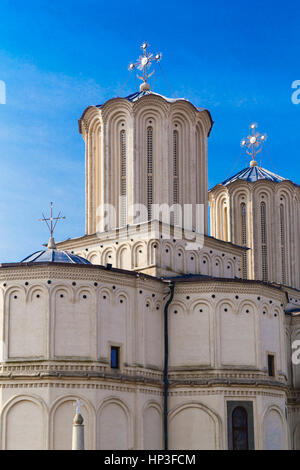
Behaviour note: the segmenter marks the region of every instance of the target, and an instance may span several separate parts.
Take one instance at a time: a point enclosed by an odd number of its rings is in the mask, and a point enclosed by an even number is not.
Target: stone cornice
[[[135,287],[145,285],[150,288],[157,289],[165,288],[165,283],[160,279],[146,274],[133,271],[128,271],[115,268],[107,269],[102,266],[94,265],[81,265],[57,263],[25,264],[16,263],[16,264],[0,265],[0,281],[19,281],[32,279],[41,281],[44,280],[58,281],[77,280],[90,282],[95,281],[106,283],[114,283],[128,287]],[[286,296],[285,289],[278,285],[266,284],[261,281],[224,278],[207,278],[195,275],[193,276],[183,276],[172,279],[176,284],[176,293],[210,293],[213,291],[221,293],[244,293],[261,295],[274,298],[284,304],[286,303]],[[52,288],[49,284],[48,288]]]
[[[37,279],[42,280],[70,280],[93,281],[112,283],[116,283],[130,287],[135,287],[137,282],[142,283],[146,282],[147,284],[157,288],[159,284],[163,285],[161,280],[152,276],[145,274],[138,273],[134,271],[128,271],[115,268],[110,269],[97,265],[82,265],[58,263],[49,263],[29,264],[13,263],[15,264],[0,265],[0,281]]]
[[[199,293],[211,294],[212,292],[221,293],[244,294],[249,294],[267,297],[271,297],[284,305],[286,302],[285,292],[279,287],[264,283],[262,281],[235,279],[218,279],[214,278],[208,279],[199,279],[195,276],[189,278],[175,279],[176,284],[176,294]]]

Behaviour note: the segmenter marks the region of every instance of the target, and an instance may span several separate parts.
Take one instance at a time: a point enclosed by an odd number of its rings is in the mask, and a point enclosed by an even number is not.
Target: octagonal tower
[[[88,235],[153,219],[151,204],[168,204],[168,206],[190,204],[205,204],[205,234],[208,230],[207,205],[208,201],[207,174],[207,139],[212,127],[212,121],[209,111],[196,107],[184,99],[169,99],[156,93],[147,90],[134,93],[124,98],[114,98],[101,105],[87,107],[79,121],[79,129],[84,139],[86,147],[85,157],[86,161],[86,231]],[[108,221],[101,210],[107,203],[115,208],[116,218]],[[146,211],[142,210],[139,216],[129,208],[135,205],[143,205]]]
[[[272,282],[299,289],[300,285],[299,257],[300,249],[299,241],[300,237],[299,215],[300,201],[300,187],[293,182],[256,165],[252,165],[212,188],[209,194],[211,213],[211,235],[220,239],[246,246],[251,249],[244,256],[243,271],[243,278],[255,279]]]

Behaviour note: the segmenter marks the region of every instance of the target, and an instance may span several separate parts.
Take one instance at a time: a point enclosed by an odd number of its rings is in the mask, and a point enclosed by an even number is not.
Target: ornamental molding
[[[176,283],[175,293],[178,295],[182,294],[193,293],[197,294],[199,293],[209,295],[212,293],[245,294],[254,295],[264,297],[267,299],[275,299],[279,302],[286,303],[285,292],[274,286],[268,285],[263,286],[255,281],[247,281],[243,283],[243,281],[228,280],[228,282],[224,282],[221,280],[213,280],[195,280],[184,283],[180,282]],[[217,298],[211,299],[211,302],[217,302]],[[259,303],[265,299],[261,299]]]
[[[89,281],[116,284],[129,287],[135,287],[137,279],[141,282],[145,283],[153,288],[163,284],[160,279],[145,274],[141,274],[131,271],[127,274],[126,272],[119,272],[116,270],[111,271],[96,265],[90,265],[89,268],[84,267],[80,268],[74,265],[66,266],[38,266],[34,265],[30,266],[26,266],[18,265],[19,266],[0,267],[0,281],[11,281],[9,280],[18,281],[34,279],[34,280],[39,279],[40,281],[49,280],[57,282],[67,280]],[[51,289],[50,285],[46,286]]]
[[[0,383],[0,389],[34,389],[43,388],[76,389],[97,389],[113,391],[118,392],[122,392],[137,393],[137,387],[139,392],[145,394],[149,394],[162,397],[164,392],[160,389],[153,387],[145,386],[141,385],[137,386],[129,386],[125,384],[121,384],[119,385],[111,383],[93,383],[71,382],[35,382],[24,382],[8,383]]]
[[[169,392],[170,397],[186,396],[190,396],[192,397],[197,396],[201,396],[208,395],[206,396],[215,395],[220,395],[225,397],[223,398],[236,397],[240,397],[247,398],[245,397],[254,398],[260,396],[269,397],[286,400],[286,393],[273,390],[275,391],[263,390],[250,388],[248,389],[235,387],[234,389],[230,388],[220,388],[205,390],[201,389],[195,390],[196,389],[190,390],[185,389],[173,391],[173,390]]]
[[[209,387],[226,386],[230,387],[234,386],[241,387],[262,387],[271,388],[277,390],[287,390],[287,384],[277,381],[273,382],[269,380],[265,379],[253,379],[255,380],[247,379],[236,379],[236,380],[227,378],[229,379],[213,379],[207,380],[203,379],[193,380],[189,380],[183,379],[179,380],[175,380],[169,379],[169,385],[170,389],[184,387],[182,386],[197,387]]]

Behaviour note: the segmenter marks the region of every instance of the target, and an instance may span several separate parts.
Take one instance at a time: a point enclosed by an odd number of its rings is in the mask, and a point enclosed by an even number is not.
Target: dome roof
[[[162,95],[149,90],[144,90],[146,91],[141,91],[133,93],[126,97],[126,99],[132,102],[136,102],[137,101],[144,96],[151,95],[162,97],[162,98],[171,103],[182,100],[185,101],[187,101],[183,98],[168,98]]]
[[[63,251],[55,249],[46,249],[48,250],[43,250],[35,252],[21,261],[21,263],[60,263],[81,264],[92,264],[88,260],[84,259],[84,258],[67,251]]]
[[[242,170],[233,176],[227,179],[220,184],[226,186],[233,182],[237,180],[242,180],[250,182],[255,182],[259,180],[267,180],[279,183],[283,181],[287,181],[287,179],[271,172],[261,167],[253,166],[254,167],[249,167]]]
[[[164,99],[166,101],[170,103],[174,103],[180,101],[184,101],[190,104],[197,110],[201,112],[202,111],[207,111],[205,108],[199,107],[192,104],[191,102],[184,98],[169,98],[165,96],[150,90],[144,90],[142,91],[138,91],[131,94],[123,98],[133,103],[137,101],[145,96],[157,96]],[[109,101],[111,101],[119,98],[120,97],[116,97],[109,100],[102,104],[99,104],[95,106],[98,108],[103,108],[101,107]]]
[[[90,265],[90,262],[84,258],[67,251],[57,250],[56,246],[53,238],[51,236],[46,250],[41,250],[34,253],[30,255],[21,261],[21,263],[59,263],[80,264],[86,264]]]

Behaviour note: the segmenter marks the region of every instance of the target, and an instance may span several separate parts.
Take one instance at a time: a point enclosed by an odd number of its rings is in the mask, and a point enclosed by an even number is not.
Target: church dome
[[[221,185],[226,186],[232,183],[237,180],[242,180],[250,182],[255,182],[259,180],[267,180],[279,183],[283,181],[288,181],[287,179],[269,171],[261,167],[256,166],[252,166],[244,169],[239,172],[231,177],[222,182]]]
[[[172,104],[178,102],[183,102],[188,103],[199,112],[206,112],[209,116],[210,122],[212,127],[214,123],[210,113],[208,110],[202,107],[196,106],[188,100],[184,98],[170,98],[158,93],[154,92],[150,90],[143,90],[132,93],[125,97],[118,97],[112,98],[101,104],[95,105],[95,107],[99,109],[103,108],[106,104],[120,99],[129,101],[131,103],[135,103],[146,96],[158,97],[161,98],[167,102]]]
[[[21,261],[21,263],[60,263],[81,264],[91,264],[89,261],[79,256],[67,251],[63,251],[55,249],[48,249],[44,250],[38,251],[30,255]]]
[[[53,239],[50,239],[47,249],[38,251],[30,255],[21,261],[21,263],[58,263],[81,264],[86,264],[90,265],[91,263],[83,257],[79,256],[68,251],[63,251],[57,249]]]

